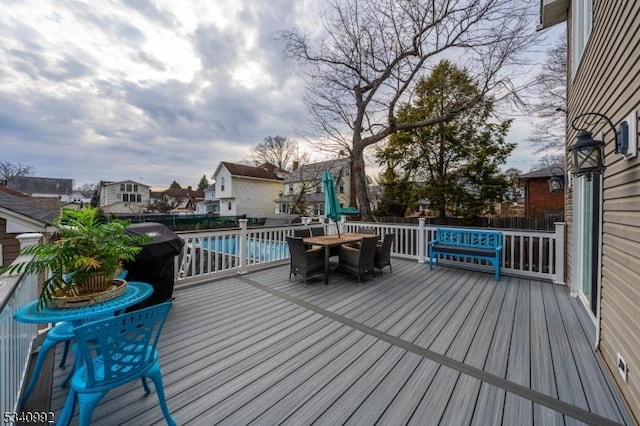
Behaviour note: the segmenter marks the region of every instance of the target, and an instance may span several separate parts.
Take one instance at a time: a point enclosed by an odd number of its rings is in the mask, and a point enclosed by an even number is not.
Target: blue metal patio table
[[[37,309],[38,300],[35,300],[18,309],[14,316],[17,321],[27,323],[54,323],[66,321],[76,323],[80,323],[88,318],[109,315],[124,309],[148,298],[153,292],[153,287],[149,284],[141,282],[135,282],[129,281],[123,294],[113,299],[107,301],[85,306],[66,308],[45,308],[41,310]]]
[[[32,301],[18,309],[14,316],[15,320],[20,322],[41,324],[46,323],[56,323],[71,324],[69,328],[71,332],[73,327],[80,325],[87,320],[93,318],[99,318],[114,314],[148,298],[154,290],[152,285],[141,282],[129,281],[123,294],[113,299],[85,306],[66,308],[49,308],[37,309],[38,300]],[[31,381],[21,401],[21,406],[28,399],[37,381],[46,354],[58,341],[53,340],[48,343],[46,338],[37,359],[35,369],[32,375]]]

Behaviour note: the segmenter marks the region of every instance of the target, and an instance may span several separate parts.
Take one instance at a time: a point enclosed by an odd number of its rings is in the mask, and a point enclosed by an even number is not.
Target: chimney
[[[299,161],[293,161],[292,164],[292,171],[296,171],[298,169],[299,165]]]

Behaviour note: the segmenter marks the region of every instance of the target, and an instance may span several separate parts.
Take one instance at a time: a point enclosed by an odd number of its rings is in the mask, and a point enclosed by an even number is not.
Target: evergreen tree
[[[209,185],[208,178],[207,180],[206,174],[203,174],[203,175],[199,182],[198,186],[198,190],[200,191],[204,191]]]
[[[175,179],[171,184],[169,188],[172,189],[181,189],[181,186]]]
[[[97,188],[93,191],[90,202],[90,207],[94,208],[99,207],[100,201],[99,192]]]
[[[387,146],[378,152],[378,158],[381,164],[394,169],[402,181],[416,183],[414,191],[404,191],[407,206],[422,198],[428,198],[431,209],[436,210],[442,218],[448,212],[456,216],[473,217],[491,210],[494,202],[499,200],[509,184],[498,169],[516,146],[503,140],[510,126],[510,121],[492,122],[493,103],[491,98],[486,96],[465,70],[459,69],[447,61],[441,61],[428,77],[418,81],[415,102],[401,106],[396,117],[397,121],[427,120],[432,117],[443,116],[455,103],[466,102],[474,106],[456,114],[452,119],[426,127],[398,133],[392,136]]]

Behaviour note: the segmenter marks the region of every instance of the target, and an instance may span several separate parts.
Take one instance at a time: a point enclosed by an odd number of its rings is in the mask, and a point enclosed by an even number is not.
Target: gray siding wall
[[[601,316],[600,350],[603,359],[624,395],[636,419],[640,419],[640,157],[625,161],[621,155],[615,155],[612,131],[604,127],[593,129],[594,136],[604,131],[606,144],[605,154],[606,158],[603,187],[603,210]],[[569,71],[568,92],[568,123],[579,114],[586,112],[598,112],[607,115],[616,126],[632,111],[640,109],[640,1],[595,0],[593,29],[574,79]],[[571,286],[571,272],[572,218],[573,210],[571,189],[567,195],[568,248],[567,269],[567,281]],[[629,367],[628,382],[624,382],[617,372],[617,352],[622,354]],[[576,133],[569,127],[567,143],[574,144]],[[569,48],[571,48],[571,31],[569,31]]]

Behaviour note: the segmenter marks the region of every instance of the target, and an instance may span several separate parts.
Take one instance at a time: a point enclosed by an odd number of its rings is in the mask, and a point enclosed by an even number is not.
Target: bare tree
[[[32,166],[21,163],[5,162],[0,162],[0,181],[8,181],[11,177],[18,176],[28,176],[33,174],[34,169]]]
[[[532,171],[549,167],[555,166],[564,167],[564,161],[565,159],[564,154],[547,154],[538,160],[538,161],[531,169]]]
[[[533,29],[533,15],[539,13],[539,2],[504,0],[365,0],[330,0],[322,16],[324,31],[317,40],[295,31],[280,32],[279,36],[285,43],[285,50],[288,55],[306,65],[307,89],[305,99],[318,128],[351,156],[351,167],[360,209],[363,219],[372,219],[370,204],[366,183],[364,155],[365,149],[384,140],[398,130],[408,130],[448,121],[471,105],[467,101],[456,103],[442,116],[402,123],[395,119],[397,108],[409,100],[415,81],[424,75],[445,54],[465,61],[459,66],[467,66],[482,89],[476,103],[490,95],[496,99],[511,97],[518,89],[509,76],[522,59],[519,54],[539,36]]]
[[[526,109],[530,114],[540,119],[534,125],[534,136],[527,137],[527,142],[536,147],[538,152],[557,152],[564,149],[565,141],[565,127],[566,115],[564,111],[566,103],[567,49],[567,40],[565,35],[555,46],[547,51],[545,62],[542,67],[542,71],[537,75],[530,88],[531,100]]]
[[[252,148],[250,156],[256,163],[263,163],[268,162],[282,169],[287,169],[295,158],[298,151],[298,147],[297,143],[282,136],[268,136],[264,138],[263,142]]]

